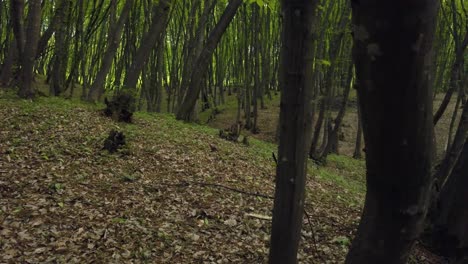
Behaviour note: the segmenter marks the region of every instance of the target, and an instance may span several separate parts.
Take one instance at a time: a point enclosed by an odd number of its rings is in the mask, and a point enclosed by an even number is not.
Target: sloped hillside
[[[203,126],[180,123],[169,115],[137,113],[134,124],[127,125],[116,123],[102,116],[97,106],[55,98],[40,98],[33,102],[19,99],[4,91],[0,96],[0,161],[0,262],[13,263],[81,263],[86,262],[109,263],[265,263],[267,258],[274,179],[274,160],[270,157],[276,146],[252,139],[249,146],[228,142],[218,138],[217,130]],[[342,263],[359,217],[364,191],[364,162],[333,155],[327,167],[317,168],[311,164],[300,256],[301,263]],[[104,140],[112,129],[124,131],[128,145],[115,155],[102,150]]]

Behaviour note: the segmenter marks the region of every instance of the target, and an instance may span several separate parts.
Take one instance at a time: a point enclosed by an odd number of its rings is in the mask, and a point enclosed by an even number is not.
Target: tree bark
[[[7,54],[2,66],[0,77],[0,86],[9,86],[11,80],[13,75],[13,66],[18,60],[18,51],[16,41],[14,38],[10,43]]]
[[[22,66],[21,73],[22,78],[18,95],[23,98],[33,98],[35,94],[32,86],[33,76],[33,71],[35,60],[38,40],[39,38],[41,22],[41,0],[29,0],[28,15],[28,23],[25,36],[26,36],[26,41],[24,47],[23,54],[21,61]]]
[[[13,29],[13,30],[16,40],[20,61],[22,61],[23,54],[26,38],[25,39],[24,22],[23,24],[24,8],[25,4],[24,0],[11,0],[10,6],[11,12],[11,18]]]
[[[307,87],[305,79],[307,66],[307,55],[313,47],[310,42],[313,37],[313,26],[315,11],[318,1],[304,0],[282,0],[283,31],[282,36],[283,44],[281,50],[281,80],[280,131],[280,141],[278,151],[278,159],[271,239],[269,259],[269,264],[292,264],[297,263],[297,254],[303,218],[303,211],[305,192],[305,182],[307,166],[307,154],[311,133],[311,103],[313,95],[312,87]]]
[[[468,193],[465,186],[468,186],[468,141],[465,141],[463,149],[457,164],[445,186],[442,190],[439,197],[439,205],[432,235],[433,246],[440,251],[442,255],[462,261],[458,263],[466,263],[468,256],[468,227],[466,223],[468,223]]]
[[[440,186],[443,186],[454,168],[461,153],[467,137],[468,137],[468,103],[465,103],[458,127],[455,135],[454,140],[450,147],[450,148],[447,152],[445,157],[436,173],[435,177]]]
[[[353,36],[354,40],[353,57],[356,65],[357,85],[366,149],[367,181],[367,192],[360,224],[346,260],[347,264],[377,263],[382,264],[402,264],[406,262],[414,242],[419,236],[427,209],[431,185],[433,120],[432,111],[432,89],[430,81],[430,67],[432,63],[432,47],[439,1],[435,0],[390,0],[384,1],[366,0],[352,1],[354,31]]]
[[[210,62],[211,57],[223,34],[229,25],[240,6],[244,2],[241,0],[230,0],[223,14],[215,27],[211,32],[204,48],[194,64],[194,68],[191,74],[189,88],[179,109],[176,116],[178,120],[192,121],[191,116],[201,89],[201,85]]]
[[[468,45],[468,29],[463,41],[456,51],[455,60],[452,67],[450,74],[449,84],[449,88],[444,97],[443,101],[434,115],[434,125],[436,125],[444,113],[452,97],[454,92],[458,90],[458,87],[461,80],[460,72],[463,70],[464,62],[464,52]]]
[[[56,13],[55,18],[54,25],[50,25],[56,28],[55,36],[54,55],[52,61],[52,71],[50,74],[52,75],[50,89],[50,94],[56,96],[60,95],[65,88],[65,81],[68,64],[68,47],[69,43],[66,42],[67,36],[67,29],[68,21],[67,21],[69,9],[70,1],[68,0],[61,0],[59,4],[59,8]]]
[[[126,0],[126,1],[116,25],[111,27],[111,32],[109,32],[108,41],[108,46],[106,51],[104,54],[99,71],[96,76],[95,80],[91,86],[87,98],[87,100],[92,102],[96,101],[99,94],[101,90],[104,90],[104,84],[108,73],[112,65],[112,61],[119,46],[121,41],[120,41],[124,25],[127,19],[134,1],[135,0]]]
[[[152,50],[160,36],[166,28],[167,24],[167,20],[169,16],[171,0],[160,0],[157,6],[154,7],[153,12],[153,20],[151,25],[149,29],[144,36],[133,60],[133,62],[127,72],[124,82],[124,89],[135,89],[138,79],[143,68],[146,62],[149,57]]]
[[[354,159],[361,159],[362,157],[361,147],[362,143],[362,124],[360,111],[359,106],[359,101],[358,103],[357,109],[358,121],[358,125],[356,139],[355,148],[353,156]]]
[[[350,90],[352,85],[353,69],[353,65],[351,62],[348,69],[348,74],[347,79],[345,83],[346,85],[345,90],[343,95],[343,99],[341,104],[340,109],[336,117],[333,122],[333,126],[330,126],[330,130],[328,132],[328,141],[326,147],[322,154],[321,160],[325,160],[330,153],[334,153],[338,154],[339,133],[346,111]]]

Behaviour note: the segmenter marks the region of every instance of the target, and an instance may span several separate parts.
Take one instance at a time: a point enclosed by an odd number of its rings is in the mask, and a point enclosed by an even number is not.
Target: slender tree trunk
[[[26,40],[25,34],[24,23],[23,24],[24,11],[25,1],[23,0],[11,0],[10,5],[11,13],[11,17],[14,35],[15,35],[20,61],[23,61],[23,53]]]
[[[355,148],[353,156],[354,159],[361,159],[362,157],[362,151],[361,153],[362,145],[362,123],[360,111],[359,106],[359,101],[358,104],[357,108],[358,120],[358,125],[356,139]]]
[[[352,1],[354,32],[354,44],[353,55],[356,67],[357,85],[366,149],[367,181],[367,192],[361,221],[346,260],[346,264],[378,263],[383,264],[405,264],[414,242],[419,236],[427,209],[432,180],[431,176],[433,147],[432,142],[433,123],[432,106],[432,89],[430,81],[430,68],[432,61],[432,47],[439,1],[435,0],[388,0],[384,1],[363,0]]]
[[[459,48],[456,50],[455,61],[452,67],[450,75],[449,84],[449,89],[446,94],[441,104],[438,109],[434,115],[434,125],[436,125],[444,113],[449,103],[454,92],[458,90],[458,86],[461,80],[460,77],[460,73],[463,69],[464,63],[463,64],[464,58],[464,52],[468,44],[468,29],[465,36],[465,37]]]
[[[191,115],[193,111],[201,89],[201,85],[210,62],[213,53],[226,29],[232,20],[243,1],[241,0],[230,0],[223,14],[215,27],[210,34],[206,44],[200,55],[194,64],[194,68],[191,73],[190,84],[187,93],[184,98],[184,100],[177,113],[177,119],[180,120],[191,121]]]
[[[461,153],[463,149],[464,144],[468,135],[468,103],[465,103],[464,107],[456,133],[453,142],[450,147],[450,148],[447,152],[443,161],[435,176],[437,181],[440,186],[443,186],[454,168]]]
[[[11,80],[13,75],[13,66],[18,59],[18,51],[16,41],[14,38],[9,46],[9,48],[6,57],[2,66],[0,77],[0,85],[9,86]]]
[[[448,136],[446,144],[446,148],[444,150],[446,154],[451,147],[451,143],[452,145],[453,138],[452,138],[455,125],[459,110],[460,106],[462,102],[462,89],[459,89],[457,100],[450,122]]]
[[[325,98],[320,99],[320,109],[317,121],[314,128],[314,132],[312,138],[312,140],[309,151],[309,158],[313,159],[317,159],[317,150],[319,145],[318,145],[320,137],[320,133],[324,124],[325,118],[326,107]]]
[[[106,52],[104,53],[100,68],[93,83],[90,88],[87,98],[87,100],[92,102],[96,101],[100,91],[104,90],[104,84],[108,73],[112,65],[112,62],[116,52],[120,44],[120,42],[124,25],[127,19],[134,1],[135,0],[126,0],[126,1],[116,25],[112,25],[111,30],[108,37],[108,46]]]
[[[54,15],[51,20],[48,27],[41,36],[38,42],[38,46],[36,54],[36,59],[37,59],[44,55],[45,52],[49,41],[50,39],[54,34],[58,26],[59,27],[63,27],[64,25],[63,26],[64,13],[68,12],[68,10],[63,9],[70,5],[70,0],[64,0],[66,1],[61,0],[56,10]]]
[[[351,62],[348,69],[348,74],[347,79],[345,83],[346,85],[340,109],[333,123],[328,132],[328,141],[325,149],[322,154],[321,160],[326,160],[328,154],[333,153],[339,154],[338,153],[339,133],[346,111],[350,90],[352,85],[353,69],[353,65]]]
[[[79,66],[84,60],[83,56],[84,46],[85,45],[84,41],[80,41],[83,39],[83,24],[84,20],[83,16],[84,10],[84,0],[78,0],[76,3],[76,7],[78,10],[77,18],[75,26],[76,34],[74,37],[74,49],[73,60],[71,65],[71,69],[66,81],[65,86],[67,88],[71,86],[72,88],[70,92],[70,97],[72,99],[75,85],[71,85],[73,81],[79,82],[74,78],[78,79],[79,73]]]
[[[307,165],[307,153],[310,142],[311,128],[311,113],[312,87],[306,87],[305,75],[308,61],[306,57],[312,47],[311,42],[313,35],[312,29],[315,15],[315,11],[318,1],[302,0],[282,0],[283,31],[282,36],[283,44],[281,52],[281,61],[282,65],[281,78],[280,140],[278,151],[278,159],[271,239],[269,259],[269,264],[297,264],[297,254],[303,219],[303,211],[305,192],[305,185]]]
[[[149,29],[143,38],[141,44],[136,53],[132,63],[126,74],[124,84],[124,89],[135,89],[138,79],[143,68],[146,62],[149,57],[152,50],[160,36],[164,32],[167,25],[167,20],[169,16],[171,0],[160,0],[157,6],[154,7],[153,12],[153,20],[151,25]]]
[[[468,262],[468,192],[465,190],[468,185],[468,139],[464,144],[463,150],[454,169],[451,174],[447,183],[440,193],[439,200],[439,207],[436,212],[437,217],[435,221],[432,233],[432,242],[434,247],[443,255],[458,260],[460,264]]]

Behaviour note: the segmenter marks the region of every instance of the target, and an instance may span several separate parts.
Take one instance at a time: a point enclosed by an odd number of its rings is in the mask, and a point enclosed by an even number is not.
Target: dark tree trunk
[[[358,125],[356,139],[355,148],[353,156],[354,159],[361,159],[362,157],[362,151],[361,153],[362,145],[362,124],[360,110],[358,105],[357,109],[358,119]],[[359,102],[358,103],[359,105]]]
[[[182,71],[181,81],[179,89],[180,93],[177,99],[178,99],[179,107],[182,103],[185,92],[190,83],[191,74],[194,67],[193,63],[197,60],[203,48],[203,44],[205,37],[205,33],[207,24],[209,20],[210,15],[213,11],[216,5],[217,1],[211,1],[211,3],[207,2],[202,14],[201,14],[196,30],[194,30],[195,23],[194,19],[196,15],[193,15],[191,20],[189,21],[187,37],[184,47],[183,53],[185,54],[184,59],[184,63]],[[191,12],[193,14],[195,13],[196,9],[200,4],[199,0],[193,4]],[[194,34],[190,34],[191,31],[195,31]],[[189,35],[194,35],[190,38]]]
[[[40,38],[38,42],[38,46],[36,54],[36,59],[40,58],[45,52],[49,41],[58,27],[60,27],[64,26],[64,13],[68,13],[68,10],[63,9],[70,5],[70,1],[69,0],[67,1],[61,1],[56,10],[54,15],[51,20],[48,27],[44,32]]]
[[[116,25],[112,25],[108,37],[108,46],[106,52],[104,53],[100,68],[93,83],[90,88],[87,98],[87,100],[92,102],[96,101],[98,96],[104,89],[104,84],[108,73],[112,65],[113,60],[116,52],[120,44],[123,28],[132,7],[134,0],[126,0],[126,1]]]
[[[14,35],[15,35],[18,52],[20,60],[21,62],[23,59],[23,53],[26,39],[25,36],[25,32],[23,20],[24,12],[24,8],[25,4],[24,0],[11,0],[10,6],[11,12],[11,18],[13,29]]]
[[[447,152],[445,157],[436,173],[436,179],[441,187],[443,186],[454,168],[461,153],[463,149],[464,144],[468,134],[468,103],[465,103],[464,107],[457,130],[456,134],[450,148]]]
[[[223,14],[215,27],[211,32],[204,48],[194,64],[194,68],[191,73],[190,82],[187,93],[177,113],[177,119],[179,120],[192,121],[191,113],[192,114],[201,89],[201,85],[211,60],[212,55],[220,40],[223,34],[229,25],[237,11],[239,7],[243,2],[242,0],[230,0]]]
[[[52,81],[50,87],[50,94],[56,96],[60,95],[65,88],[65,81],[68,63],[68,44],[66,40],[67,36],[67,29],[68,21],[67,21],[69,9],[70,1],[68,0],[61,0],[59,7],[56,13],[55,21],[56,25],[52,25],[57,28],[55,35],[54,55],[52,61]]]
[[[468,186],[468,141],[465,141],[463,150],[453,171],[449,179],[439,195],[439,206],[436,212],[436,217],[432,234],[432,242],[434,247],[443,255],[461,261],[458,263],[466,263],[468,259],[468,193],[465,186]]]
[[[436,125],[444,113],[450,102],[452,96],[454,92],[458,90],[458,87],[461,80],[460,77],[461,77],[460,73],[463,69],[464,63],[464,52],[468,44],[468,30],[463,41],[460,47],[456,50],[455,61],[452,67],[450,74],[449,85],[449,89],[446,93],[442,102],[438,109],[434,115],[434,125]]]
[[[328,141],[325,149],[322,154],[321,160],[325,160],[328,154],[333,153],[339,154],[338,153],[339,133],[346,111],[350,90],[352,85],[353,69],[353,65],[352,62],[349,66],[347,79],[345,83],[346,85],[340,109],[333,123],[328,132]]]
[[[326,107],[325,98],[320,99],[320,105],[319,114],[316,122],[315,125],[311,143],[309,151],[309,158],[313,159],[317,159],[317,150],[319,145],[318,145],[320,137],[320,133],[324,124],[325,118]]]
[[[281,51],[281,79],[280,136],[274,205],[269,264],[292,264],[297,263],[297,254],[303,218],[303,211],[305,192],[305,185],[307,165],[307,153],[310,142],[311,128],[311,115],[312,87],[306,87],[305,75],[308,62],[306,56],[312,48],[313,30],[312,30],[315,14],[315,10],[318,1],[304,0],[282,0],[283,31],[282,35],[283,45]]]
[[[151,25],[149,29],[146,33],[143,38],[140,46],[137,51],[133,62],[127,72],[124,83],[124,88],[134,90],[141,72],[147,60],[150,56],[150,54],[158,39],[165,29],[167,25],[167,18],[169,17],[170,7],[171,0],[160,0],[157,6],[154,7],[153,12],[153,20]]]
[[[74,97],[73,96],[74,90],[74,83],[72,86],[72,83],[79,74],[79,67],[82,62],[84,61],[83,55],[85,42],[84,44],[83,38],[83,25],[84,19],[83,15],[84,11],[84,0],[78,0],[76,3],[76,7],[78,10],[77,18],[75,26],[76,33],[74,37],[74,51],[73,60],[71,65],[71,69],[66,81],[65,86],[67,89],[71,84],[70,98]]]
[[[353,55],[356,67],[357,85],[366,149],[367,181],[367,190],[364,209],[358,230],[346,260],[347,264],[377,263],[382,264],[402,264],[406,262],[414,242],[419,236],[426,213],[431,184],[432,156],[433,151],[432,138],[432,91],[429,74],[432,61],[432,45],[439,0],[395,0],[389,1],[362,0],[352,2],[354,30],[353,34],[354,42]]]
[[[22,65],[21,74],[21,81],[20,88],[18,93],[20,97],[25,98],[30,98],[34,97],[34,91],[32,86],[33,78],[33,70],[36,56],[37,46],[38,41],[40,32],[41,20],[41,0],[29,0],[28,13],[28,21],[25,37],[26,35],[26,40],[24,48],[23,55],[21,61]]]
[[[2,66],[0,77],[0,86],[4,85],[5,86],[9,86],[11,80],[13,76],[13,67],[16,61],[17,63],[18,61],[18,51],[16,41],[14,38],[9,46],[7,54]]]

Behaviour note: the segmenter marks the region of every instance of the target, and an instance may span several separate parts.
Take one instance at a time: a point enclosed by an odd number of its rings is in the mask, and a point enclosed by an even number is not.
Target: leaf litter
[[[15,263],[81,263],[85,262],[126,263],[267,263],[273,201],[267,197],[273,196],[275,168],[268,155],[262,157],[254,145],[249,147],[218,139],[216,130],[180,123],[166,115],[137,114],[134,124],[122,125],[105,118],[94,107],[71,104],[64,106],[58,101],[33,102],[0,99],[0,113],[4,118],[0,125],[0,245],[0,262]],[[347,191],[343,188],[308,175],[306,211],[299,255],[300,263],[342,263],[357,224],[362,203],[362,196],[357,197],[361,204],[353,205],[336,198]],[[117,128],[125,133],[129,146],[125,153],[110,154],[102,150],[102,144],[110,130]],[[217,151],[211,151],[214,144]]]

